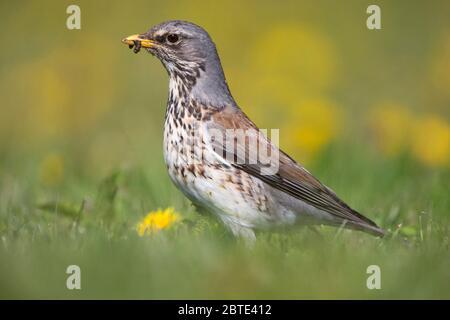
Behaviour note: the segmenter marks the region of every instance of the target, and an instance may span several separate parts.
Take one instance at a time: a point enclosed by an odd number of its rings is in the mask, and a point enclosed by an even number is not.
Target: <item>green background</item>
[[[0,298],[362,298],[450,298],[449,211],[450,123],[450,2],[436,1],[375,1],[381,8],[382,30],[368,30],[366,25],[368,1],[40,1],[0,2],[0,33],[3,44],[0,53]],[[168,89],[167,74],[159,62],[146,52],[135,55],[119,41],[125,36],[143,32],[159,22],[172,19],[190,20],[209,31],[218,48],[230,88],[238,104],[262,128],[280,128],[280,145],[352,206],[392,233],[383,241],[358,232],[318,227],[319,235],[306,228],[260,233],[253,250],[236,240],[212,217],[200,215],[170,182],[162,157],[162,128]],[[135,226],[148,212],[173,206],[184,220],[152,236],[138,237]],[[81,266],[81,291],[66,289],[66,267],[72,264]],[[366,289],[366,267],[379,264],[382,275],[382,290]],[[81,7],[81,30],[66,29],[66,7],[72,3]]]

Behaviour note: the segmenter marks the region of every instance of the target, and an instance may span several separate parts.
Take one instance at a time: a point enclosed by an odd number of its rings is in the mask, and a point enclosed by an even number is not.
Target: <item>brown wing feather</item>
[[[232,165],[258,178],[271,186],[313,206],[344,220],[357,223],[359,225],[368,225],[375,228],[380,231],[374,232],[380,235],[383,233],[374,222],[355,211],[337,197],[335,193],[325,186],[305,169],[297,163],[280,149],[279,154],[279,169],[277,173],[272,175],[262,175],[261,170],[264,165],[260,163],[254,164],[250,164],[244,159],[239,159],[242,161],[235,161]],[[226,108],[212,115],[212,120],[208,124],[208,128],[214,128],[215,130],[238,129],[253,129],[258,130],[257,126],[238,108],[226,107]],[[259,139],[265,139],[270,148],[277,148],[266,138],[262,136],[258,136]],[[243,145],[238,145],[236,149],[243,148],[248,152],[248,144]],[[215,150],[222,147],[221,145],[215,145]]]

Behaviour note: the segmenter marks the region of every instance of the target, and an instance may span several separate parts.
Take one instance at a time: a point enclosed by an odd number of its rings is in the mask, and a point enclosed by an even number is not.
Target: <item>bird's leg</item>
[[[254,246],[256,241],[256,237],[254,232],[251,228],[245,227],[235,223],[226,223],[226,224],[236,238],[244,243],[246,247],[251,248],[255,247]]]

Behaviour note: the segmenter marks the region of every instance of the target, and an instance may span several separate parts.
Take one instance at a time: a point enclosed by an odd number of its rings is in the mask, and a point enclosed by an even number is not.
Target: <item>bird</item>
[[[255,231],[289,227],[299,225],[326,225],[362,231],[382,238],[386,232],[371,220],[353,209],[337,196],[335,192],[323,184],[306,169],[266,137],[241,109],[233,98],[226,80],[216,46],[206,30],[190,21],[171,20],[155,25],[146,32],[122,38],[122,42],[136,53],[143,49],[161,61],[169,76],[169,90],[164,122],[163,147],[164,159],[171,180],[194,205],[201,212],[211,212],[229,229],[234,236],[255,242]],[[244,139],[238,139],[236,132],[243,133]]]

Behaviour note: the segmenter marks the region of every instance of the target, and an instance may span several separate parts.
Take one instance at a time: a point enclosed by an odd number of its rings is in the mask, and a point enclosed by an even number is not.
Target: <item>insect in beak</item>
[[[143,36],[136,34],[123,39],[122,40],[123,43],[128,45],[128,46],[131,50],[132,48],[134,53],[138,53],[139,52],[141,48],[150,48],[154,46],[154,42],[152,40],[146,39]]]

